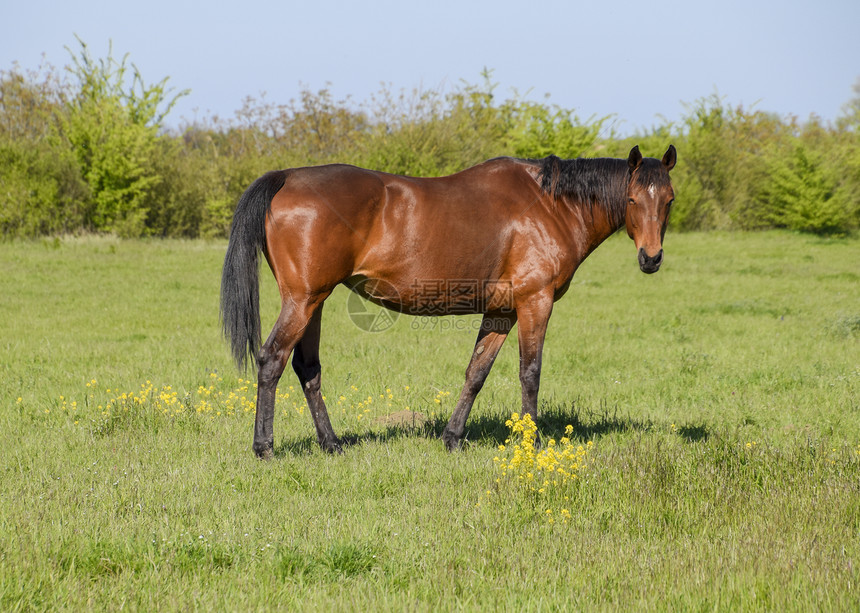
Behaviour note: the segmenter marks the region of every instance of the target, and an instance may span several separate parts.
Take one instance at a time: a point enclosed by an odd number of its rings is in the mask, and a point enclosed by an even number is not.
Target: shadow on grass
[[[340,435],[341,445],[345,452],[350,447],[358,446],[365,443],[384,443],[392,440],[406,438],[436,438],[441,440],[441,435],[447,422],[443,417],[429,419],[418,425],[402,425],[388,426],[369,431],[358,433],[347,431]],[[275,457],[283,457],[289,455],[306,455],[315,452],[319,447],[316,438],[311,435],[299,438],[285,439],[279,444],[275,444],[274,453]]]
[[[568,425],[574,429],[569,439],[585,442],[614,433],[637,432],[647,432],[654,429],[654,423],[620,415],[617,410],[582,411],[573,404],[567,406],[557,403],[543,403],[538,413],[537,425],[541,436],[546,440],[552,438],[558,440],[563,436]],[[360,433],[346,432],[341,436],[343,450],[366,443],[384,443],[395,439],[410,438],[438,439],[441,446],[441,437],[447,422],[447,417],[435,417],[420,424],[390,426]],[[489,443],[495,446],[504,442],[511,434],[505,423],[510,419],[511,411],[502,414],[476,415],[467,420],[464,445]],[[283,439],[280,444],[275,446],[274,453],[276,457],[310,454],[319,448],[313,435],[299,438]],[[707,429],[703,426],[681,428],[678,433],[691,443],[708,438]]]
[[[569,424],[573,429],[569,439],[585,442],[613,433],[638,432],[646,432],[653,428],[652,422],[635,419],[629,416],[619,415],[618,411],[605,409],[600,411],[581,410],[573,402],[568,406],[558,403],[543,403],[538,412],[537,423],[539,433],[544,440],[562,438]],[[466,442],[490,442],[496,444],[503,443],[511,434],[505,423],[510,417],[510,412],[502,416],[491,415],[487,416],[479,416],[469,420],[466,426]]]
[[[702,425],[695,426],[683,426],[678,430],[678,434],[684,438],[688,442],[693,443],[703,441],[709,438],[710,434],[706,426]]]

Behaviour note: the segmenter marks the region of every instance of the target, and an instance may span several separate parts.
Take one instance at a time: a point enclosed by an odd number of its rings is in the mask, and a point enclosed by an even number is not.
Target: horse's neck
[[[571,227],[571,231],[575,236],[579,235],[579,240],[586,249],[586,255],[593,250],[625,225],[625,219],[621,212],[624,208],[621,203],[612,203],[608,206],[602,202],[593,204],[578,202],[574,203],[564,202],[558,209],[564,211]]]

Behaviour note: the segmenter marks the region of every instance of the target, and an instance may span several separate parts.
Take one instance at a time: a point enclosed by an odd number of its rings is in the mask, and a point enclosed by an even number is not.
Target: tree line
[[[228,233],[235,202],[248,185],[266,170],[341,161],[393,173],[434,176],[452,173],[495,156],[624,157],[635,143],[649,155],[659,155],[671,141],[679,149],[679,163],[672,175],[677,194],[671,225],[680,230],[749,230],[781,228],[827,235],[849,234],[860,228],[860,80],[837,122],[830,124],[813,117],[806,120],[726,104],[717,94],[689,103],[683,116],[626,138],[615,133],[611,116],[581,120],[572,109],[512,97],[501,100],[488,72],[477,85],[465,83],[451,90],[394,91],[384,87],[362,103],[335,99],[329,89],[302,91],[299,97],[284,104],[249,97],[232,118],[209,117],[176,129],[166,128],[165,118],[185,91],[175,92],[165,80],[149,84],[127,57],[94,58],[81,41],[63,72],[49,66],[27,73],[16,66],[0,73],[0,236],[7,238],[79,233],[113,233],[123,237],[224,237]]]

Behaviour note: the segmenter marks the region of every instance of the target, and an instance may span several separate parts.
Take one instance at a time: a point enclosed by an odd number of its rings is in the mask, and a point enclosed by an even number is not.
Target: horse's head
[[[628,235],[633,239],[637,249],[640,268],[643,272],[650,274],[659,270],[663,257],[662,243],[674,194],[669,175],[669,171],[675,166],[677,155],[674,146],[670,145],[662,160],[651,158],[643,158],[637,145],[631,150],[628,159],[630,178],[628,189],[628,201],[625,218]]]

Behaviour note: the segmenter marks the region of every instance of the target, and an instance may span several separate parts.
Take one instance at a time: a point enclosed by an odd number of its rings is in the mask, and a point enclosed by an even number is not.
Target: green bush
[[[74,159],[74,153],[69,143],[60,137],[57,128],[57,118],[65,102],[67,92],[55,71],[49,66],[38,73],[24,74],[16,70],[0,74],[0,236],[34,236],[67,232],[80,228],[82,221],[82,210],[89,193]]]
[[[127,56],[118,62],[110,53],[106,59],[93,61],[85,44],[81,43],[80,55],[73,55],[74,67],[72,72],[78,81],[78,89],[61,116],[61,128],[76,154],[82,174],[90,189],[91,198],[84,221],[86,227],[99,231],[112,231],[122,236],[140,236],[150,231],[147,222],[156,189],[163,179],[156,171],[158,159],[165,149],[160,146],[159,124],[178,96],[169,99],[165,80],[155,85],[147,86],[138,70],[127,63]],[[133,72],[131,84],[127,83],[130,68]]]
[[[825,164],[822,156],[806,147],[798,140],[788,155],[773,155],[768,161],[767,179],[757,197],[759,204],[759,213],[768,225],[817,234],[844,233],[849,221],[848,205],[844,193],[840,190],[837,177]]]
[[[366,101],[336,100],[328,88],[305,92],[283,105],[248,97],[233,118],[208,117],[177,132],[166,129],[163,121],[180,96],[167,87],[167,78],[149,85],[127,57],[93,59],[82,40],[79,51],[72,52],[67,81],[50,66],[28,74],[15,67],[0,74],[0,235],[7,237],[102,231],[123,236],[222,237],[228,234],[234,205],[247,186],[267,170],[339,162],[407,175],[436,176],[453,173],[492,157],[508,155],[524,158],[595,156],[624,157],[637,143],[646,155],[659,156],[671,142],[679,150],[679,162],[673,173],[676,197],[671,227],[682,230],[785,228],[822,234],[848,233],[860,227],[860,87],[836,125],[779,117],[766,112],[728,107],[717,94],[695,101],[677,124],[668,122],[624,139],[606,129],[609,116],[581,121],[573,110],[520,98],[499,99],[489,71],[484,71],[479,85],[464,83],[452,89],[396,91],[384,86]]]
[[[592,154],[606,118],[599,119],[583,125],[571,110],[524,101],[515,106],[512,125],[506,136],[506,147],[512,155],[524,158],[542,158],[553,154],[563,158],[572,158]]]
[[[81,203],[86,199],[88,191],[75,163],[68,152],[45,144],[18,140],[13,142],[5,139],[0,142],[0,197],[0,236],[34,236],[58,234],[72,232],[80,228],[82,223]]]

